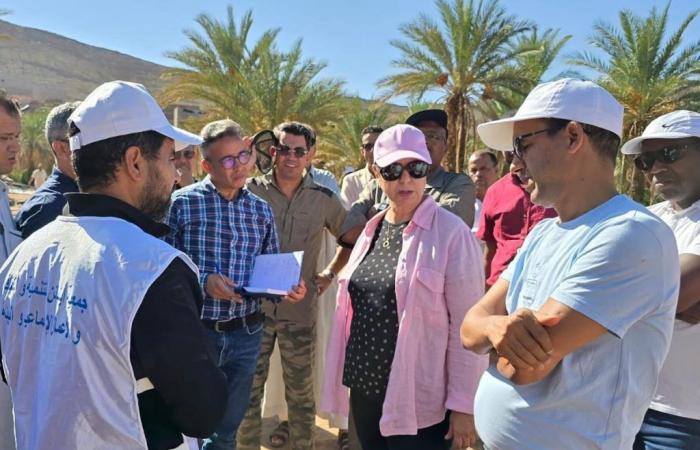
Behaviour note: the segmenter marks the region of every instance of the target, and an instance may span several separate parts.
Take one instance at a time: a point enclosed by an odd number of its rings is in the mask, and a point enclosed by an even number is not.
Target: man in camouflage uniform
[[[266,316],[261,350],[251,394],[250,404],[238,434],[238,450],[259,450],[261,431],[261,403],[269,367],[269,359],[277,339],[279,343],[289,418],[289,441],[293,450],[314,449],[313,436],[315,417],[315,406],[313,388],[313,376],[317,287],[315,280],[317,260],[325,228],[337,237],[347,214],[339,198],[330,190],[317,184],[305,169],[312,157],[313,133],[308,127],[296,122],[279,124],[274,131],[279,144],[271,149],[274,165],[272,173],[249,180],[247,187],[252,192],[269,203],[273,211],[278,232],[281,252],[304,251],[302,275],[308,289],[304,300],[294,305],[281,303],[277,304],[267,303],[263,307]],[[326,275],[332,277],[336,274],[331,268]]]

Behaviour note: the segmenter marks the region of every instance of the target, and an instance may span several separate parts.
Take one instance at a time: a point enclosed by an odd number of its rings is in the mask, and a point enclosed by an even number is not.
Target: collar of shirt
[[[239,194],[234,198],[229,200],[223,197],[218,191],[216,187],[211,180],[211,178],[208,174],[200,183],[203,188],[204,192],[209,193],[214,193],[218,195],[224,200],[229,201],[235,201],[244,197],[250,195],[250,193],[246,187],[241,188]]]
[[[76,181],[71,178],[59,170],[55,165],[52,171],[46,184],[49,185],[48,181],[52,179],[55,180],[55,184],[59,187],[59,191],[64,192],[77,192],[79,189]]]
[[[445,172],[442,167],[438,166],[437,168],[429,173],[426,180],[426,189],[433,188],[440,188],[444,183],[445,178],[442,176]]]
[[[127,221],[136,225],[145,232],[156,237],[161,237],[167,234],[170,229],[167,225],[152,220],[136,208],[129,204],[114,197],[102,194],[86,193],[68,193],[66,196],[68,202],[70,214],[78,216],[116,217]]]
[[[271,185],[281,192],[281,190],[276,182],[274,175],[274,170],[267,174],[260,176],[259,179],[265,187]],[[312,188],[316,185],[310,172],[305,170],[299,189]]]
[[[666,201],[661,204],[661,209],[662,207],[664,213],[667,213],[671,215],[679,217],[688,215],[699,209],[700,209],[700,199],[696,201],[688,207],[684,209],[675,209],[671,201]]]

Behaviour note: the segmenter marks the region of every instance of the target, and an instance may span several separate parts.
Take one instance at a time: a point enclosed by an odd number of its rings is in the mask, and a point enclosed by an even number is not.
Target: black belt
[[[256,326],[263,322],[265,315],[261,310],[241,318],[235,318],[223,321],[205,320],[202,321],[205,327],[220,332],[234,331],[242,328],[245,326]]]

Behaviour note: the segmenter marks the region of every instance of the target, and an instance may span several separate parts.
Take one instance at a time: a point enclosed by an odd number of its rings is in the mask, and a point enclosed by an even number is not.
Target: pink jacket
[[[431,197],[425,197],[403,233],[403,245],[397,266],[395,284],[399,322],[398,336],[380,422],[380,430],[383,436],[416,434],[418,430],[443,421],[447,409],[473,414],[473,401],[480,377],[488,364],[487,356],[470,353],[462,347],[460,340],[460,325],[467,311],[483,295],[484,278],[481,248],[464,223],[459,217],[439,207]],[[321,411],[348,416],[348,389],[342,385],[346,346],[353,313],[347,287],[349,278],[366,254],[377,226],[384,216],[383,212],[373,217],[366,225],[353,250],[345,270],[341,273],[335,313],[327,350],[325,375],[321,393]]]

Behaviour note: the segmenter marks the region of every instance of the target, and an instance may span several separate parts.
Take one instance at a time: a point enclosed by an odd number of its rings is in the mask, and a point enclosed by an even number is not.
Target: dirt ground
[[[331,427],[330,429],[327,421],[317,417],[316,420],[316,450],[337,450],[337,429]],[[265,445],[268,443],[267,437],[277,424],[277,421],[273,418],[263,419],[263,436],[261,449],[268,450],[273,450],[269,447]],[[282,447],[286,449],[290,447]]]

